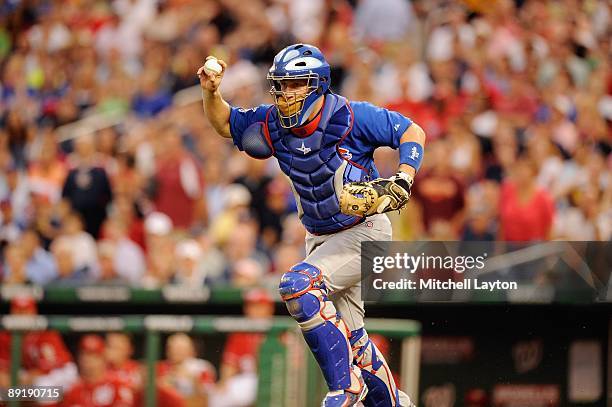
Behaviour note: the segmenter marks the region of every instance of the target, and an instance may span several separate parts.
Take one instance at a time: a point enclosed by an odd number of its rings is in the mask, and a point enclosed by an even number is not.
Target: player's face
[[[168,360],[174,363],[181,363],[187,359],[194,356],[194,351],[193,344],[189,338],[181,335],[182,336],[176,336],[169,338],[166,349],[167,355]]]
[[[130,339],[126,336],[121,334],[108,334],[106,338],[106,359],[112,364],[119,364],[124,362],[130,358],[132,351]]]
[[[79,366],[83,375],[88,377],[99,376],[105,371],[106,367],[106,363],[104,355],[92,352],[81,352],[79,356]]]
[[[302,93],[306,93],[308,89],[307,84],[308,86],[308,79],[293,79],[289,80],[281,80],[281,90],[285,92]]]
[[[302,103],[309,91],[308,83],[308,79],[298,79],[294,80],[284,80],[280,81],[280,87],[283,94],[278,98],[279,108],[281,112],[284,116],[288,116],[294,114],[301,109]]]

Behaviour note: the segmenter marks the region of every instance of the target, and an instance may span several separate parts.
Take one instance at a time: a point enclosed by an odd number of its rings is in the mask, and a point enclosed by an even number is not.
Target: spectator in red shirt
[[[20,376],[20,384],[29,384],[39,386],[62,386],[69,388],[77,379],[77,370],[72,358],[59,333],[55,331],[42,331],[38,332],[27,332],[23,338],[22,347],[22,370]],[[10,361],[10,351],[11,335],[7,332],[0,332],[0,372],[0,382],[6,382]],[[36,302],[30,297],[15,297],[11,303],[11,315],[28,315],[33,316],[37,314]]]
[[[413,195],[421,213],[425,229],[429,235],[433,235],[436,230],[442,229],[451,231],[456,234],[461,228],[463,220],[465,203],[464,198],[465,189],[463,183],[453,174],[449,160],[451,153],[448,143],[440,139],[428,148],[428,159],[432,169],[422,171],[418,177],[419,181],[414,184]]]
[[[229,335],[224,349],[220,371],[220,379],[210,396],[210,405],[217,407],[246,407],[254,404],[257,394],[257,363],[259,348],[265,338],[265,334],[259,333],[236,332]],[[257,288],[248,291],[244,298],[244,313],[247,318],[263,320],[271,318],[274,314],[274,303],[270,294],[264,289]]]
[[[537,96],[529,81],[523,75],[515,74],[509,78],[509,89],[507,93],[503,93],[494,88],[488,89],[491,91],[491,95],[494,105],[496,111],[505,116],[512,119],[514,123],[522,125],[528,125],[531,120],[535,115],[538,107],[537,102]]]
[[[522,241],[547,240],[549,237],[555,213],[554,205],[550,194],[545,190],[537,186],[535,177],[536,173],[535,165],[525,156],[520,156],[513,166],[511,176],[502,183],[499,205],[500,211],[501,240],[510,241]]]
[[[138,209],[134,202],[128,198],[129,197],[118,195],[113,202],[113,217],[117,220],[125,225],[127,236],[128,238],[139,245],[142,249],[146,251],[145,235],[144,222],[141,215],[139,214]],[[106,237],[106,232],[104,229],[102,238]]]
[[[455,119],[461,117],[465,111],[467,106],[467,97],[458,90],[453,81],[446,69],[448,69],[444,64],[440,64],[441,69],[433,70],[432,74],[439,77],[432,98],[431,102],[435,107],[440,119],[440,124],[443,132],[446,132],[449,123]]]
[[[85,335],[81,340],[79,346],[79,367],[81,375],[81,379],[65,396],[60,406],[65,407],[131,407],[136,406],[135,391],[130,385],[111,373],[107,368],[105,357],[105,342],[99,335]]]
[[[155,202],[157,210],[169,216],[176,228],[188,229],[199,218],[202,222],[204,218],[196,213],[203,198],[203,187],[200,172],[193,157],[182,145],[181,136],[175,127],[167,127],[164,131],[163,151],[160,155],[155,176],[156,185]]]

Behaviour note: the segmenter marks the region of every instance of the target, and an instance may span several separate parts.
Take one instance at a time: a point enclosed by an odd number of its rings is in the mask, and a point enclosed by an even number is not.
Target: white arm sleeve
[[[72,362],[69,362],[60,368],[55,369],[51,371],[46,375],[42,375],[36,378],[33,384],[36,386],[63,386],[65,391],[71,388],[74,383],[78,380],[78,373],[76,365]]]

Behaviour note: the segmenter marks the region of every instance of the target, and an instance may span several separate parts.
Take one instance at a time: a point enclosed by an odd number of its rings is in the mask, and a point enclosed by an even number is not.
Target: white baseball
[[[219,75],[222,71],[222,67],[215,58],[211,58],[207,60],[206,61],[204,65],[204,69],[207,74],[214,73],[212,74]]]

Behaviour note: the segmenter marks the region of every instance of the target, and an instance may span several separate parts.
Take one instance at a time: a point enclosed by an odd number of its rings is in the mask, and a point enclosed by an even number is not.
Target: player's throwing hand
[[[227,65],[223,60],[218,60],[213,56],[208,56],[204,65],[198,69],[197,74],[200,80],[200,83],[203,90],[213,93],[217,90],[220,85],[222,79],[226,69]],[[208,69],[208,60],[213,60],[217,62],[221,67],[221,71],[217,73],[212,70]]]

